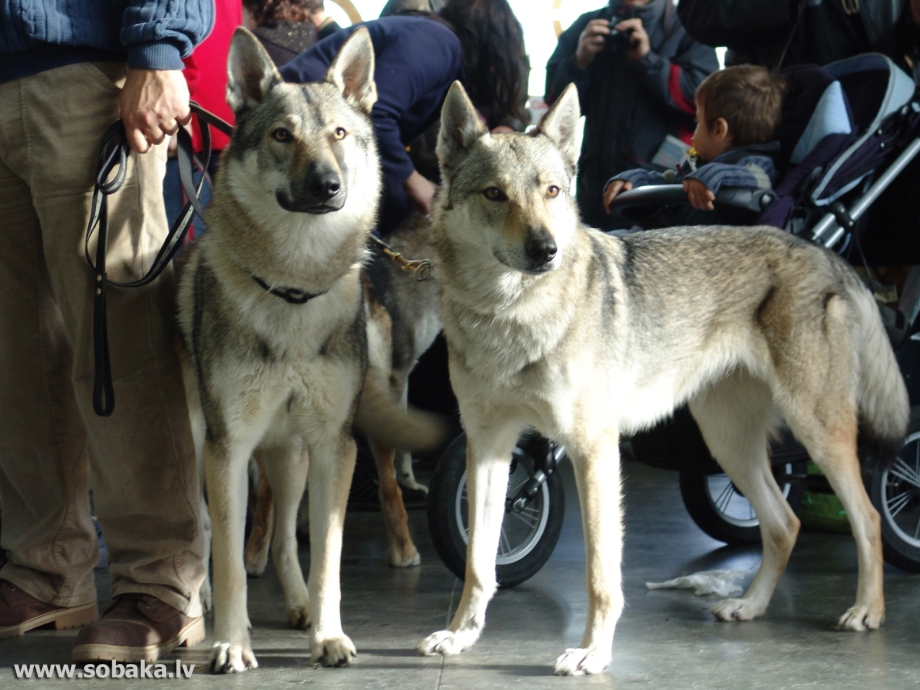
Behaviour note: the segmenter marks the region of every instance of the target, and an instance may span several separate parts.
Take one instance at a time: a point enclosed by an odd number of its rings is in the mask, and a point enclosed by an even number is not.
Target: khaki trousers
[[[190,615],[201,615],[197,591],[204,576],[204,544],[198,508],[200,490],[182,381],[175,348],[174,281],[171,269],[145,289],[108,288],[108,323],[116,408],[111,418],[97,418],[92,408],[92,273],[84,258],[83,243],[102,134],[119,117],[118,98],[126,66],[113,63],[81,63],[55,69],[0,85],[0,507],[0,544],[9,559],[0,576],[44,602],[70,607],[96,601],[93,573],[99,554],[87,495],[92,484],[95,511],[108,547],[113,594],[149,593]],[[144,155],[131,154],[124,188],[109,199],[108,277],[119,281],[139,277],[149,266],[167,229],[162,192],[166,145]]]

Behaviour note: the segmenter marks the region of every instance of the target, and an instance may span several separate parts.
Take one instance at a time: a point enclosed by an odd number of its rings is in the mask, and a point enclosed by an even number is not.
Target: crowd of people
[[[205,546],[198,508],[200,487],[175,344],[172,270],[144,288],[109,291],[110,349],[117,408],[111,417],[97,417],[90,404],[93,378],[92,303],[97,286],[83,248],[102,133],[120,117],[131,149],[125,186],[109,204],[109,278],[137,279],[149,265],[181,200],[177,187],[165,186],[169,137],[190,122],[189,98],[232,121],[225,99],[227,54],[234,29],[242,23],[253,30],[288,82],[320,80],[351,28],[339,28],[320,0],[77,0],[64,4],[25,0],[0,7],[0,356],[0,544],[5,562],[0,573],[0,640],[52,623],[57,628],[78,627],[75,660],[151,661],[172,651],[178,634],[202,616],[198,590],[205,576]],[[681,182],[696,213],[713,213],[713,196],[722,185],[769,189],[780,173],[773,158],[784,85],[775,70],[800,63],[822,64],[869,51],[882,52],[907,71],[920,70],[920,0],[613,0],[579,17],[561,36],[547,67],[545,101],[551,104],[571,82],[577,86],[585,124],[576,195],[585,223],[607,230],[616,224],[609,203],[626,188],[670,180]],[[437,169],[431,163],[431,135],[447,90],[455,79],[463,83],[482,119],[493,132],[523,131],[530,123],[526,106],[529,67],[522,28],[506,0],[389,0],[380,19],[364,22],[374,43],[378,99],[372,113],[385,178],[378,232],[386,234],[414,212],[429,213],[438,189]],[[106,541],[113,602],[100,616],[93,570],[100,558],[94,516]],[[917,191],[885,221],[920,230]],[[720,71],[714,46],[727,46],[729,68]],[[213,146],[219,153],[229,142],[218,134]],[[903,177],[915,191],[920,174]],[[207,174],[219,176],[219,154]]]

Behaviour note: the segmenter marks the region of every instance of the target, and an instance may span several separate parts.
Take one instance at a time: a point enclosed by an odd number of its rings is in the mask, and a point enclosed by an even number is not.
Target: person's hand
[[[632,29],[632,33],[629,38],[629,48],[625,53],[626,57],[632,61],[636,61],[642,58],[649,53],[651,49],[649,37],[640,18],[631,18],[622,21],[615,25],[613,28],[621,32]]]
[[[515,133],[514,129],[506,125],[499,125],[491,130],[491,134]]]
[[[152,145],[161,143],[167,136],[175,133],[180,125],[186,124],[191,118],[188,87],[182,72],[178,70],[158,70],[130,69],[127,74],[126,82],[121,92],[119,103],[129,145],[135,152],[144,153],[150,150]]]
[[[698,210],[714,210],[714,204],[715,196],[711,190],[704,184],[698,180],[694,179],[689,179],[683,181],[683,187],[684,191],[687,195],[691,205]]]
[[[580,35],[575,57],[577,67],[581,70],[585,70],[594,60],[597,54],[606,50],[608,37],[610,33],[609,21],[605,19],[596,19],[590,21]]]
[[[910,6],[913,22],[920,25],[920,0],[910,0]]]
[[[611,203],[621,191],[628,191],[633,188],[633,184],[631,182],[624,180],[612,180],[607,186],[604,191],[603,198],[603,205],[606,213],[611,214]]]
[[[418,211],[425,215],[430,214],[432,210],[434,197],[439,188],[438,186],[423,176],[414,169],[411,175],[403,182],[403,186],[406,192],[415,204]]]

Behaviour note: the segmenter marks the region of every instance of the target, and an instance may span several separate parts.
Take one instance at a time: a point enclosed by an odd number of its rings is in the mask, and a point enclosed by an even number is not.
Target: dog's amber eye
[[[491,187],[486,189],[483,193],[488,200],[495,201],[501,201],[507,198],[503,192],[496,187]]]
[[[286,143],[291,141],[293,137],[290,131],[286,129],[282,128],[278,128],[271,132],[272,138],[279,142]]]
[[[335,129],[334,134],[335,138],[338,140],[344,139],[346,135],[346,130],[340,127]]]
[[[547,190],[547,196],[551,198],[555,198],[559,194],[560,190],[559,186],[551,185]]]

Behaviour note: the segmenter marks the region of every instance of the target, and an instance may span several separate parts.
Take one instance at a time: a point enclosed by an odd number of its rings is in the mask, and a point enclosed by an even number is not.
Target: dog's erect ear
[[[446,169],[451,168],[468,153],[477,140],[488,132],[460,81],[455,81],[450,88],[441,110],[441,127],[436,151],[442,166]]]
[[[535,133],[545,135],[550,138],[562,155],[567,166],[574,169],[578,160],[577,135],[578,123],[580,116],[580,108],[577,90],[574,84],[569,84],[559,98],[541,120]]]
[[[228,79],[226,99],[232,110],[236,113],[261,103],[272,88],[283,81],[272,60],[259,41],[252,33],[243,27],[238,27],[233,36],[228,55]]]
[[[373,45],[367,28],[359,27],[344,42],[332,63],[324,79],[338,88],[349,103],[369,114],[377,99],[377,92],[374,80],[375,62]]]

